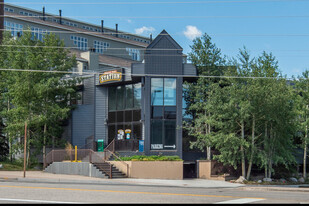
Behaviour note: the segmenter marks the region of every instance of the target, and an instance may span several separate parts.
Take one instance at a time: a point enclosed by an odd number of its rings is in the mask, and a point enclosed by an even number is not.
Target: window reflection
[[[161,78],[152,78],[151,81],[151,105],[154,105],[159,106],[163,105],[163,79]]]
[[[136,84],[132,85],[134,86],[134,103],[133,101],[134,105],[134,108],[140,108],[141,106],[141,83]]]
[[[174,78],[165,78],[164,81],[164,105],[175,106],[176,106],[176,79]]]
[[[151,127],[151,149],[154,150],[176,150],[176,78],[152,78],[151,81]]]

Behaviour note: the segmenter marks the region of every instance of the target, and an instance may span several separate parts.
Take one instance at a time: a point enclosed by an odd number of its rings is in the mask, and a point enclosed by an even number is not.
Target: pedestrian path
[[[197,179],[170,180],[162,179],[143,179],[129,178],[109,179],[92,177],[76,175],[56,174],[49,173],[41,171],[26,171],[26,178],[23,177],[23,171],[0,171],[0,182],[7,181],[25,182],[38,183],[47,183],[72,184],[98,184],[133,185],[138,185],[161,186],[175,187],[214,188],[236,188],[249,191],[249,190],[280,191],[298,191],[309,192],[309,185],[267,185],[269,186],[261,185],[248,185],[228,182],[226,181],[215,180]]]
[[[27,171],[25,179],[23,176],[23,171],[0,171],[0,180],[5,181],[35,182],[45,182],[68,183],[75,183],[108,184],[129,184],[140,185],[163,186],[188,187],[214,188],[230,188],[243,187],[243,184],[239,184],[222,181],[215,180],[195,179],[174,180],[158,179],[142,179],[130,178],[108,179],[92,177],[76,175],[54,174],[41,171]]]

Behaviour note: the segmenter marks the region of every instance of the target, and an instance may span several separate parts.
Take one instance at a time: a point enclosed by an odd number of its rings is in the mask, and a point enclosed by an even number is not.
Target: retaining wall
[[[44,172],[47,172],[57,174],[79,175],[80,175],[92,177],[104,178],[108,178],[108,177],[98,170],[98,169],[88,162],[54,162],[45,169]]]
[[[179,180],[183,179],[183,161],[124,161],[128,166],[128,173],[127,171],[127,167],[122,162],[118,161],[108,161],[112,164],[116,166],[119,170],[128,175],[128,177],[132,178],[153,179],[170,179]]]

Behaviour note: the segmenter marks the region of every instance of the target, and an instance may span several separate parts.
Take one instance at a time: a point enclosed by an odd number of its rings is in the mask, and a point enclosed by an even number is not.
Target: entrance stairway
[[[107,162],[104,162],[100,163],[91,163],[104,174],[108,176],[110,178],[126,178],[126,175],[120,171],[114,166]],[[111,169],[111,173],[110,172]],[[111,176],[109,175],[111,174]]]
[[[64,150],[66,149],[58,150],[53,150],[46,155],[44,163],[44,170],[51,164],[55,162],[79,162],[83,163],[87,162],[91,164],[101,173],[109,178],[123,178],[128,177],[127,174],[129,174],[129,169],[128,164],[123,161],[118,161],[127,169],[127,173],[123,173],[117,169],[114,165],[112,165],[109,161],[113,159],[120,159],[115,153],[115,141],[113,140],[104,150],[103,152],[95,152],[91,149],[86,149]],[[82,163],[77,167],[84,167]],[[67,164],[68,167],[73,167],[69,164]],[[77,170],[83,170],[82,168]],[[67,172],[66,170],[61,172]]]

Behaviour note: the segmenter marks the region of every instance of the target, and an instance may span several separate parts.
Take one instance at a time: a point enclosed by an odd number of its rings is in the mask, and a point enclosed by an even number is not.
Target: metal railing
[[[105,163],[109,165],[108,169],[105,169],[108,167],[101,167],[99,168],[105,172],[111,179],[112,177],[112,164],[108,163],[109,159],[113,156],[126,167],[127,173],[126,171],[126,175],[128,178],[129,170],[129,165],[123,161],[114,153],[115,151],[115,140],[113,140],[104,150],[104,157],[100,156],[91,149],[78,149],[64,150],[66,149],[58,150],[53,150],[48,153],[45,158],[44,163],[44,169],[49,165],[54,162],[61,162],[65,161],[78,162],[89,162],[94,164],[97,163]]]
[[[129,165],[120,159],[120,157],[115,154],[115,139],[113,139],[111,143],[105,148],[104,149],[104,160],[107,161],[109,160],[111,156],[114,156],[117,160],[118,161],[122,163],[126,168],[127,172],[126,173],[127,178],[129,175]]]
[[[75,149],[67,150],[64,149],[60,150],[53,150],[48,153],[45,158],[44,164],[44,168],[45,168],[50,164],[54,162],[71,161],[85,161],[85,158],[89,158],[90,159],[86,159],[90,162],[92,162],[92,156],[93,150],[89,149],[81,149],[73,150]]]

